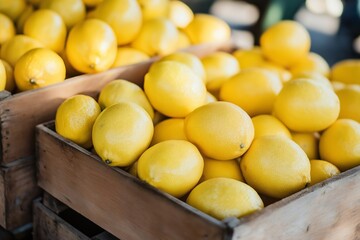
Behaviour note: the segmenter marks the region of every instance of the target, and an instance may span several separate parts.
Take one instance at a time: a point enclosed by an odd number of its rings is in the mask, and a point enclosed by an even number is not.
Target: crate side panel
[[[122,239],[222,239],[224,228],[220,221],[212,222],[189,211],[160,193],[126,173],[107,166],[100,161],[89,152],[82,151],[70,142],[66,141],[41,124],[38,128],[37,140],[38,148],[38,167],[39,185],[53,196],[109,232]]]

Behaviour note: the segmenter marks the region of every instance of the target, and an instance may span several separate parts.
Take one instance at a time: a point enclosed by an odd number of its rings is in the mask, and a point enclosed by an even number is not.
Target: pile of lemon
[[[0,90],[6,89],[11,92],[28,90],[42,87],[63,81],[67,78],[84,73],[92,73],[101,72],[111,68],[140,62],[146,60],[155,55],[166,55],[189,45],[210,42],[227,41],[230,37],[230,27],[220,18],[205,14],[194,14],[186,4],[177,0],[0,0]]]
[[[93,148],[106,164],[123,168],[147,183],[175,197],[182,199],[192,206],[218,219],[245,216],[263,208],[267,204],[290,195],[360,164],[360,60],[344,60],[331,67],[317,54],[310,52],[310,36],[303,26],[293,21],[282,21],[267,29],[261,37],[260,47],[232,52],[215,52],[201,58],[191,54],[178,52],[167,55],[152,65],[144,78],[143,88],[123,79],[113,80],[102,89],[97,100],[84,95],[76,95],[64,101],[58,109],[55,120],[56,130],[60,135],[86,148]]]

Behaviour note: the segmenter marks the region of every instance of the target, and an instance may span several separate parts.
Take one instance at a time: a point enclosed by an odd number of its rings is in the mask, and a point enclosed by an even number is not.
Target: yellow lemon
[[[147,112],[151,118],[154,118],[154,111],[149,101],[146,96],[144,91],[139,86],[134,83],[122,79],[118,79],[110,82],[103,87],[100,93],[98,101],[102,110],[114,104],[122,102],[132,102],[137,104],[143,108]]]
[[[330,76],[330,80],[340,82],[354,84],[360,84],[360,59],[347,59],[338,62],[331,67]]]
[[[155,125],[168,118],[168,117],[159,112],[155,110],[154,112],[154,116],[153,121],[154,125]]]
[[[63,59],[66,69],[66,78],[68,78],[76,76],[82,74],[74,68],[69,61],[66,53],[66,49],[63,50],[63,51],[59,53],[59,56]]]
[[[258,64],[258,67],[271,71],[278,75],[282,82],[286,82],[290,80],[292,77],[292,76],[291,72],[286,69],[278,64],[272,62],[266,61],[263,62]]]
[[[43,0],[40,4],[40,8],[50,9],[58,13],[63,19],[68,30],[69,30],[76,24],[80,22],[85,19],[86,13],[86,9],[85,5],[82,0]]]
[[[1,48],[1,58],[6,61],[12,66],[14,67],[18,59],[24,54],[30,50],[35,48],[39,48],[43,45],[38,41],[30,37],[23,35],[16,35],[11,39],[3,44]]]
[[[147,149],[140,157],[138,161],[137,172],[140,179],[157,188],[175,197],[181,197],[190,191],[198,182],[202,174],[204,162],[200,153],[196,147],[188,141],[182,140],[168,140],[159,143]]]
[[[339,118],[345,118],[352,119],[358,122],[360,122],[360,85],[353,84],[349,84],[336,91],[336,93],[339,98],[340,102],[340,111]]]
[[[194,14],[191,8],[183,2],[178,0],[173,0],[169,2],[169,7],[168,16],[171,21],[179,28],[184,28],[193,20],[194,16]]]
[[[7,76],[6,74],[6,70],[4,65],[2,61],[0,59],[0,91],[4,90],[6,85]]]
[[[330,81],[332,87],[335,92],[345,87],[347,84],[342,82],[336,81]]]
[[[262,209],[264,206],[260,197],[254,189],[248,185],[238,180],[227,178],[214,178],[205,181],[196,186],[190,193],[186,201],[188,204],[213,217],[222,220],[231,217],[239,218],[245,216]]]
[[[158,55],[165,55],[169,54],[173,52],[177,49],[178,45],[178,39],[179,33],[175,25],[169,20],[165,18],[157,18],[144,22],[144,23],[139,33],[132,43],[131,46],[144,52],[151,56]]]
[[[112,66],[113,67],[117,67],[132,64],[134,64],[145,61],[150,59],[150,56],[148,55],[144,52],[134,48],[130,47],[119,47],[117,51],[116,59],[115,60]]]
[[[42,9],[34,12],[29,16],[24,25],[24,29],[23,30],[24,34],[40,41],[43,45],[43,46],[48,48],[58,53],[60,53],[64,49],[67,32],[65,24],[60,15],[55,12],[51,10],[46,9]]]
[[[118,166],[122,167],[129,166],[135,162],[148,147],[151,141],[153,134],[153,124],[151,118],[145,110],[137,104],[128,102],[122,102],[113,105],[103,110],[94,123],[92,134],[93,145],[96,152],[107,165],[114,166]]]
[[[177,61],[186,65],[189,67],[204,81],[206,80],[205,70],[203,65],[200,59],[195,55],[191,53],[183,52],[177,52],[166,56],[160,59],[160,61],[166,61],[168,60]]]
[[[6,15],[13,21],[15,21],[20,15],[26,7],[26,1],[24,0],[0,0],[0,13],[2,13]]]
[[[204,155],[211,158],[219,160],[228,160],[237,158],[244,154],[249,147],[254,137],[254,128],[251,119],[247,113],[238,106],[229,102],[218,101],[218,102],[209,103],[196,109],[185,118],[185,126],[184,124],[185,133],[189,141],[195,144]]]
[[[14,23],[12,21],[7,15],[0,13],[0,29],[1,27],[0,36],[0,46],[5,42],[14,37],[16,32],[15,29]]]
[[[82,0],[87,7],[94,7],[98,5],[99,4],[105,0]]]
[[[207,92],[206,97],[206,103],[209,103],[218,101],[218,100],[214,95],[209,92]]]
[[[191,43],[189,38],[183,31],[179,30],[178,33],[179,33],[178,36],[177,45],[176,49],[183,49],[189,47],[190,47]]]
[[[330,82],[328,78],[321,74],[317,72],[311,71],[302,71],[304,72],[297,73],[293,75],[291,80],[301,79],[306,78],[304,79],[309,79],[317,81],[324,84],[325,85],[332,89],[333,89],[332,83]]]
[[[248,68],[250,69],[243,70],[223,83],[220,89],[220,100],[229,101],[239,106],[247,112],[251,117],[260,114],[271,114],[276,97],[282,88],[282,83],[279,77],[275,74],[266,70],[258,68]]]
[[[65,79],[66,74],[66,70],[64,62],[60,56],[53,51],[49,49],[43,48],[37,48],[29,51],[20,58],[17,62],[14,69],[15,82],[19,90],[22,91],[34,89],[44,87],[53,84],[63,82]]]
[[[230,178],[244,182],[244,179],[241,172],[239,163],[237,159],[229,160],[225,161],[212,159],[207,157],[204,157],[204,168],[202,176],[200,180],[200,181],[204,181],[213,178],[223,177],[224,178]]]
[[[136,177],[138,177],[137,169],[138,161],[135,161],[130,167],[128,170],[128,172],[132,175]]]
[[[55,127],[57,133],[65,138],[70,140],[79,145],[85,148],[90,148],[92,145],[92,128],[95,121],[101,111],[100,107],[96,101],[91,97],[84,95],[76,95],[67,99],[61,103],[56,112],[55,121]]]
[[[104,71],[110,68],[113,64],[116,58],[117,50],[116,36],[111,27],[106,23],[101,20],[95,19],[87,19],[77,24],[70,30],[66,44],[66,54],[71,65],[77,70],[84,73],[94,73]]]
[[[351,119],[339,119],[322,133],[320,137],[319,147],[320,155],[321,159],[325,160],[333,164],[339,168],[339,170],[344,171],[356,166],[360,164],[360,123],[355,121]]]
[[[106,22],[111,26],[115,33],[117,40],[118,45],[124,45],[129,43],[133,41],[140,30],[142,25],[142,15],[140,7],[136,0],[107,0],[100,3],[97,7],[95,11],[95,17],[102,20]]]
[[[184,129],[184,119],[182,118],[170,118],[162,121],[156,124],[154,128],[154,134],[152,140],[151,145],[154,145],[160,142],[162,142],[168,140],[187,140]]]
[[[299,74],[303,72],[316,72],[324,76],[328,76],[330,71],[330,68],[328,64],[324,58],[318,54],[314,53],[315,52],[310,52],[304,57],[297,61],[295,65],[291,66],[290,70],[293,75]]]
[[[310,186],[319,183],[340,173],[339,169],[334,165],[329,162],[321,160],[315,159],[314,160],[310,160],[311,168],[311,179]]]
[[[254,46],[256,47],[254,47],[250,49],[239,49],[235,51],[232,53],[233,55],[238,61],[241,68],[242,69],[243,69],[260,66],[259,65],[264,62],[265,62],[265,60],[260,47]]]
[[[0,63],[1,61],[4,66],[6,75],[6,81],[5,90],[12,92],[15,88],[14,70],[12,66],[4,60],[1,60],[0,58]]]
[[[206,86],[209,91],[213,93],[219,91],[222,84],[226,81],[231,77],[236,74],[240,71],[240,67],[235,57],[229,53],[223,52],[216,52],[208,55],[202,58],[201,60],[205,70],[206,80]]]
[[[17,33],[22,34],[23,32],[24,25],[27,19],[34,11],[34,7],[33,5],[28,3],[23,11],[19,17],[16,22],[16,27]]]
[[[305,152],[293,141],[289,138],[284,136],[273,135],[255,138],[248,151],[245,153],[240,162],[241,169],[244,177],[247,183],[254,188],[257,192],[273,198],[284,198],[306,187],[306,186],[310,181],[310,162]]]
[[[280,121],[275,117],[271,115],[267,115],[263,114],[265,115],[259,115],[252,117],[252,122],[254,126],[255,134],[254,138],[263,137],[261,136],[278,135],[284,136],[290,138],[291,138],[291,134],[287,127]]]
[[[309,34],[305,28],[301,24],[294,21],[289,20],[285,20],[277,23],[271,26],[261,35],[260,40],[260,46],[265,57],[272,61],[281,65],[285,67],[289,67],[293,65],[298,61],[309,53],[311,41]]]
[[[165,17],[167,18],[169,10],[170,5],[170,1],[168,0],[137,0],[141,7],[143,19],[143,21],[151,20],[157,18]]]
[[[184,32],[188,35],[190,39],[193,44],[198,44],[216,42],[224,42],[230,40],[231,34],[231,30],[228,24],[223,20],[215,16],[207,14],[202,13],[198,13],[194,15],[193,20],[184,28]]]
[[[296,142],[304,151],[307,155],[309,159],[315,159],[319,158],[319,134],[316,132],[303,133],[297,132],[292,132],[292,140]]]
[[[203,81],[188,67],[184,64],[174,61],[162,61],[152,65],[149,71],[145,76],[144,81],[144,90],[154,108],[163,114],[170,117],[184,117],[198,107],[205,103],[206,95],[206,89]]]
[[[290,130],[298,132],[314,132],[323,130],[333,124],[338,117],[340,110],[340,104],[338,98],[332,89],[319,82],[307,79],[300,79],[295,81],[290,81],[285,84],[275,100],[274,107],[274,115],[287,126]]]

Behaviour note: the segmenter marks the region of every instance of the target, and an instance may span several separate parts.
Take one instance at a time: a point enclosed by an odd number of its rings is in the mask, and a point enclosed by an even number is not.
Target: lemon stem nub
[[[104,162],[108,165],[112,163],[112,161],[108,159],[107,158]]]
[[[34,78],[30,78],[29,81],[29,83],[34,85],[35,83],[36,85],[36,80]]]
[[[95,69],[95,64],[93,63],[88,66],[92,69]]]
[[[240,146],[240,147],[242,150],[245,146],[245,144],[241,143]]]

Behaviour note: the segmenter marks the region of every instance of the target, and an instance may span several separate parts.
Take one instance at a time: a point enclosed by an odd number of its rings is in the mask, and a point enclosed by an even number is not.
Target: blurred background
[[[306,27],[310,34],[312,42],[311,51],[319,54],[325,58],[330,66],[340,60],[351,58],[360,58],[360,0],[272,0],[268,1],[262,0],[182,0],[190,6],[195,13],[209,13],[224,19],[232,28],[236,46],[247,49],[259,44],[259,37],[266,28],[281,20],[288,19],[295,20],[301,23]]]

